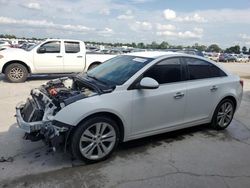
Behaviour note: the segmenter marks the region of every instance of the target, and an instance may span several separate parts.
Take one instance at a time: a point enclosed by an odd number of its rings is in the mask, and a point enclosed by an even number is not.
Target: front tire
[[[108,158],[112,153],[118,145],[120,136],[118,127],[115,121],[105,116],[98,116],[87,120],[81,124],[77,128],[72,135],[71,144],[71,149],[73,157],[77,159],[85,161],[87,163],[92,163],[104,160]]]
[[[27,68],[23,65],[18,63],[13,63],[11,64],[6,67],[5,74],[6,77],[9,82],[16,83],[25,82],[28,76],[28,72]]]
[[[228,127],[232,120],[234,115],[235,109],[235,105],[232,100],[228,99],[223,99],[218,105],[215,110],[212,121],[212,127],[218,130],[222,130]]]

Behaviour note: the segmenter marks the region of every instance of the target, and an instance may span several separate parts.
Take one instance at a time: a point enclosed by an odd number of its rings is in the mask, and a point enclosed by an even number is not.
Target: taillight
[[[240,80],[240,83],[243,89],[244,81],[242,80]]]

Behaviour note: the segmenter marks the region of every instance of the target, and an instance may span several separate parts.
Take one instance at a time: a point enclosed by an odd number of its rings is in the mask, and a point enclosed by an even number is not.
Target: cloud
[[[53,22],[45,20],[31,20],[23,19],[19,20],[7,17],[0,17],[0,24],[13,24],[25,27],[25,26],[29,26],[39,28],[44,28],[57,29],[61,30],[60,29],[72,31],[81,32],[91,31],[95,30],[94,28],[90,28],[82,25],[59,24],[57,24]]]
[[[164,25],[164,24],[157,23],[156,26],[157,30],[174,30],[177,28],[173,25],[169,24]]]
[[[154,0],[132,0],[132,3],[137,4],[139,4],[151,2]]]
[[[170,9],[167,9],[163,11],[164,18],[167,20],[175,21],[180,22],[196,22],[203,23],[207,21],[204,17],[200,16],[198,13],[194,13],[190,15],[182,16],[177,16],[177,15],[175,11]]]
[[[0,0],[0,4],[7,4],[8,1],[6,0]]]
[[[110,10],[107,8],[103,8],[105,9],[101,9],[100,12],[101,15],[110,15]]]
[[[21,5],[23,6],[23,7],[36,10],[41,10],[41,8],[40,4],[35,2],[31,2],[31,3]]]
[[[130,29],[134,31],[147,31],[152,29],[152,24],[150,22],[144,21],[136,21],[130,25]]]
[[[223,22],[223,24],[229,23],[232,24],[234,23],[239,24],[243,23],[245,24],[249,24],[250,22],[250,8],[246,8],[248,9],[225,9],[215,10],[213,9],[209,10],[197,11],[197,13],[203,17],[205,17],[210,23],[214,22],[213,23]]]
[[[114,34],[114,33],[113,29],[106,27],[107,28],[103,28],[105,29],[100,31],[97,33],[102,36],[110,36]]]
[[[250,45],[250,35],[245,34],[241,34],[239,35],[244,44],[249,45]]]
[[[250,35],[244,34],[240,34],[240,37],[244,40],[249,40],[250,42]]]
[[[203,17],[202,18],[199,14],[195,13],[195,14],[190,16],[186,16],[182,18],[183,17],[179,17],[175,20],[177,21],[182,22],[196,22],[203,23],[208,21]]]
[[[176,18],[176,12],[170,9],[166,9],[166,11],[165,9],[163,13],[165,18],[165,19],[170,20],[172,20]]]
[[[194,28],[193,31],[186,31],[182,32],[182,31],[177,32],[165,30],[166,31],[158,31],[156,34],[159,36],[166,36],[178,38],[187,39],[198,39],[202,38],[203,34],[203,29],[201,28]]]
[[[117,18],[121,20],[130,20],[134,18],[133,14],[132,16],[132,11],[131,10],[127,10],[125,14],[119,15]]]
[[[117,18],[121,20],[127,20],[135,18],[131,15],[119,15]]]

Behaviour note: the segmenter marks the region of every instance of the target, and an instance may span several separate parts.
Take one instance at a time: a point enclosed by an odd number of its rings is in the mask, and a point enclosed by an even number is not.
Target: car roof
[[[147,58],[154,58],[156,59],[163,56],[170,56],[168,57],[175,55],[181,55],[182,53],[173,52],[159,51],[148,51],[144,52],[134,52],[125,54],[123,55],[135,56]]]

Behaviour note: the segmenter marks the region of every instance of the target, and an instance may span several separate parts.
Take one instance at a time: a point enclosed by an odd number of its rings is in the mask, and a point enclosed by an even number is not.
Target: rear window
[[[68,53],[76,53],[80,52],[80,46],[79,42],[67,42],[69,41],[63,43],[65,43],[65,52]]]
[[[194,58],[185,58],[185,60],[187,64],[189,75],[189,80],[203,79],[208,78],[219,77],[226,76],[226,75],[221,69],[214,65],[206,61]]]

